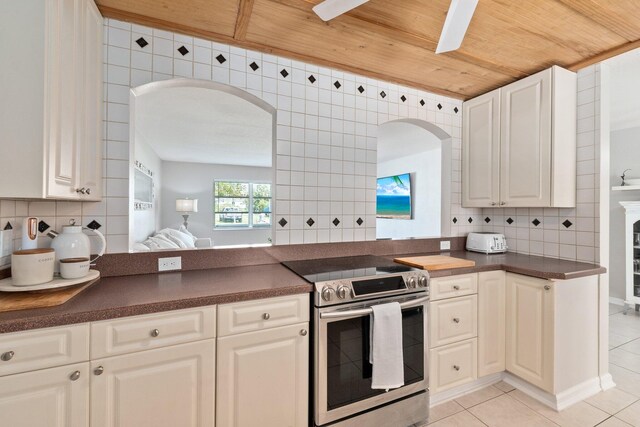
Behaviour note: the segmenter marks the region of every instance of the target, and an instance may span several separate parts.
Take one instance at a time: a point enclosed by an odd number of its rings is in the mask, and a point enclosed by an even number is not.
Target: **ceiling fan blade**
[[[370,0],[326,0],[313,7],[313,11],[324,21],[328,21],[349,11],[369,1]]]
[[[455,50],[460,47],[477,5],[478,0],[452,0],[450,7],[448,11],[438,44],[436,50],[436,54]]]

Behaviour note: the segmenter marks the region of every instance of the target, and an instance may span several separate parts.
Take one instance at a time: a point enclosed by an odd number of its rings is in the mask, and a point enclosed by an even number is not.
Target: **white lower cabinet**
[[[504,371],[505,367],[505,317],[506,313],[505,278],[505,271],[478,272],[478,376],[480,377]]]
[[[85,427],[89,425],[89,362],[0,377],[0,425],[15,427]]]
[[[218,391],[217,402],[217,427],[251,427],[255,426],[268,427],[303,427],[308,425],[308,387],[309,347],[308,322],[224,337],[218,339],[217,382]]]
[[[472,339],[436,348],[430,350],[430,392],[437,393],[470,382],[477,379],[477,339]]]
[[[91,361],[91,427],[138,427],[142,426],[165,427],[198,427],[213,426],[215,417],[215,339],[179,345],[97,360]]]

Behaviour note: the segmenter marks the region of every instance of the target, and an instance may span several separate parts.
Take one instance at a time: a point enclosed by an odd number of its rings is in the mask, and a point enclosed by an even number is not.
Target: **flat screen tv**
[[[412,218],[411,199],[411,177],[409,173],[379,178],[377,180],[377,213],[376,211],[377,218],[398,219],[408,220]]]

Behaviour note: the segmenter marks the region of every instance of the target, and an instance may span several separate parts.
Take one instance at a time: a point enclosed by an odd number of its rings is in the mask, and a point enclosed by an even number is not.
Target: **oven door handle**
[[[320,313],[320,319],[326,319],[330,318],[332,319],[346,317],[361,316],[371,314],[374,310],[371,308],[365,308],[363,309],[359,309],[344,311],[336,311],[330,312]],[[418,298],[406,302],[400,303],[400,308],[402,309],[415,307],[421,305],[429,300],[429,296]]]

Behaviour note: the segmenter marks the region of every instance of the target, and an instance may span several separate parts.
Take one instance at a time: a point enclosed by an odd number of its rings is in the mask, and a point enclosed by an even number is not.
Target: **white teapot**
[[[60,260],[70,258],[84,258],[89,259],[91,248],[89,237],[83,233],[83,227],[78,225],[68,225],[62,227],[62,232],[58,233],[51,231],[47,234],[54,239],[51,244],[51,248],[55,250],[55,263],[54,272],[59,273],[60,269]],[[103,234],[96,230],[88,229],[95,233],[99,238],[101,242],[101,248],[96,258],[90,261],[92,263],[105,253],[106,245],[106,241]]]

